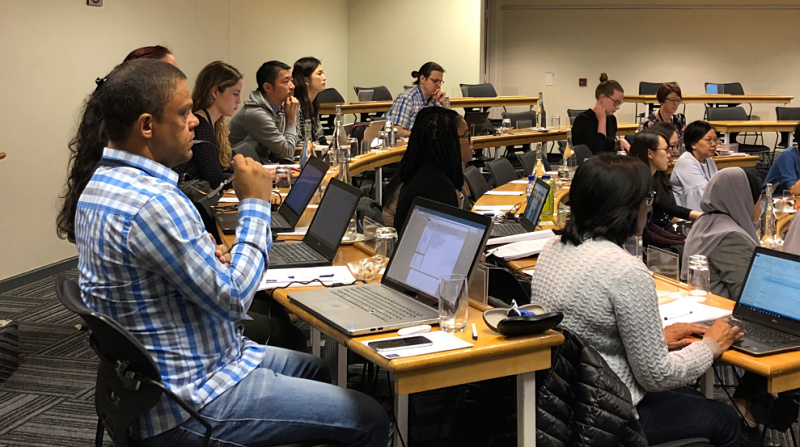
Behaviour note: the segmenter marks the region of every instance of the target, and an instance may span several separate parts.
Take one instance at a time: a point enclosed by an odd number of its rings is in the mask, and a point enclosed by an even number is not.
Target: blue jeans
[[[311,355],[274,347],[267,347],[266,355],[262,363],[239,383],[218,397],[199,411],[212,426],[212,446],[262,446],[297,442],[320,441],[356,446],[387,446],[389,422],[385,409],[369,396],[330,384],[330,372],[322,360]],[[161,434],[143,441],[144,446],[168,446],[201,445],[204,427],[192,418],[181,425]]]
[[[734,409],[725,403],[707,398],[693,388],[683,387],[674,390],[659,392],[648,392],[637,406],[641,424],[650,445],[682,439],[701,437],[708,439],[713,445],[725,447],[734,447],[739,445],[740,429],[739,417]]]

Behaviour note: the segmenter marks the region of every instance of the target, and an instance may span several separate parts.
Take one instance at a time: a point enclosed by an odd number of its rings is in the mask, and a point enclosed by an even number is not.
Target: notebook
[[[438,298],[437,293],[439,278],[451,274],[470,275],[480,257],[492,224],[491,218],[418,197],[415,201],[394,254],[390,261],[380,284],[371,284],[340,287],[288,294],[291,301],[345,333],[352,335],[385,332],[421,324],[430,324],[438,322]]]
[[[294,231],[296,225],[328,170],[328,165],[317,157],[310,157],[306,166],[301,172],[280,207],[271,217],[270,227],[272,234]],[[217,221],[224,234],[234,234],[238,223],[238,214],[231,212],[217,212],[216,217]]]
[[[734,344],[733,348],[752,355],[765,355],[789,350],[800,349],[800,256],[757,247],[753,255],[743,285],[741,295],[734,308],[731,324],[739,326],[746,335]]]
[[[491,234],[492,238],[526,233],[535,231],[544,205],[549,194],[550,186],[540,179],[536,179],[534,190],[528,200],[525,211],[520,217],[519,222],[503,222],[495,224],[492,229]]]
[[[275,242],[268,253],[268,268],[306,267],[327,265],[331,265],[350,221],[353,216],[361,194],[360,189],[333,178],[329,184],[306,234],[301,242]]]

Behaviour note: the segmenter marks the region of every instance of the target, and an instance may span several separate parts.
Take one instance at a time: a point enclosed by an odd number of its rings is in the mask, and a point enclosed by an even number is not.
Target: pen
[[[663,321],[668,321],[680,318],[686,316],[690,315],[694,312],[693,311],[689,311],[689,312],[683,314],[672,316],[662,318],[665,320]]]
[[[322,275],[319,275],[319,278],[330,278],[334,277],[334,274],[326,274]]]
[[[478,335],[476,325],[475,323],[472,323],[472,339],[474,340],[478,340]]]

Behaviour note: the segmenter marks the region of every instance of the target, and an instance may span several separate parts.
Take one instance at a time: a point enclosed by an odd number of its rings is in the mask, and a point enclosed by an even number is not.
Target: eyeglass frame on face
[[[717,138],[710,139],[707,137],[705,137],[700,140],[705,141],[709,144],[712,144],[716,146],[719,146],[720,144],[720,140],[717,136]]]
[[[464,139],[465,137],[470,144],[471,142],[471,132],[468,128],[467,130],[464,134],[460,134],[458,135],[459,139]]]
[[[643,202],[647,207],[652,207],[654,203],[656,196],[656,192],[651,190],[645,198]]]
[[[665,102],[669,101],[676,105],[678,105],[682,104],[683,100],[682,98],[673,99],[669,98],[665,98]]]
[[[604,96],[610,100],[611,100],[614,107],[617,108],[621,107],[622,104],[624,104],[624,99],[620,100],[615,100],[611,97],[607,95],[603,94],[603,96]]]
[[[430,81],[435,85],[440,86],[444,84],[446,80],[442,79],[434,79],[430,77],[426,77],[426,80]]]

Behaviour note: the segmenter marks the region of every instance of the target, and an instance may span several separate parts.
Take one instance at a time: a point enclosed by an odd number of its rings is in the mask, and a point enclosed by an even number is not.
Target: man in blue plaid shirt
[[[398,135],[402,137],[409,137],[417,114],[423,107],[437,106],[441,107],[446,98],[446,94],[442,88],[444,82],[443,78],[445,70],[436,62],[427,62],[417,71],[413,71],[411,75],[415,80],[412,87],[399,94],[394,101],[387,116],[396,127]]]
[[[358,446],[385,446],[388,438],[388,420],[384,409],[372,399],[360,393],[331,385],[329,369],[317,358],[302,353],[260,345],[244,337],[236,322],[245,317],[268,262],[271,177],[259,163],[238,155],[232,160],[235,171],[233,186],[239,200],[237,236],[230,251],[213,243],[192,203],[177,188],[177,175],[169,168],[191,158],[196,119],[192,113],[192,101],[184,73],[169,64],[151,60],[135,60],[117,67],[106,79],[98,80],[98,89],[90,96],[73,148],[72,170],[62,216],[74,216],[73,220],[59,218],[59,229],[75,240],[79,252],[80,282],[83,300],[90,307],[115,319],[143,344],[157,364],[164,384],[197,410],[213,425],[212,445],[258,445],[319,440]],[[137,433],[146,445],[199,445],[204,429],[177,405],[165,397],[140,421]],[[109,141],[99,160],[99,148],[90,142],[105,142],[97,117],[101,118]]]

